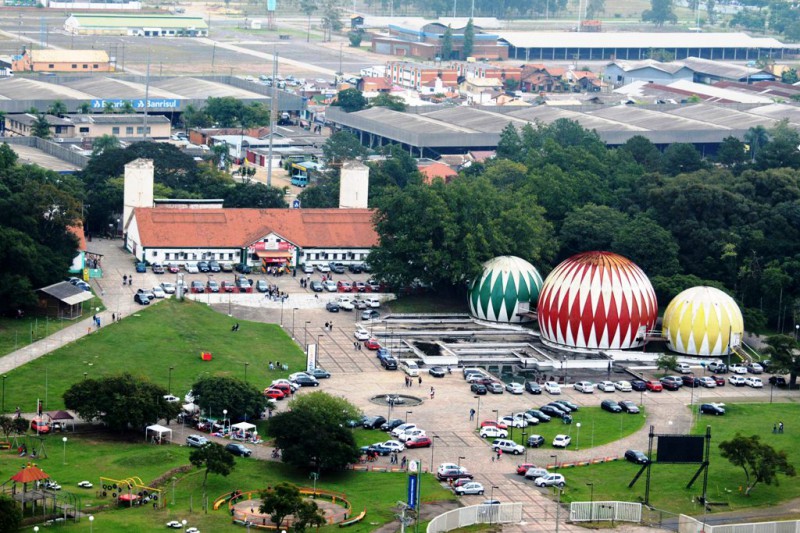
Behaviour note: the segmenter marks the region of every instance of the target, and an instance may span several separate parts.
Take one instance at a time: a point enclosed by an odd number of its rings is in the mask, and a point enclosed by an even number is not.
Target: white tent
[[[155,443],[160,444],[166,441],[171,442],[172,430],[166,427],[157,424],[146,427],[146,440]]]
[[[235,429],[243,432],[247,432],[255,429],[257,427],[253,424],[252,424],[245,422],[241,422],[231,426],[232,429]]]
[[[199,406],[193,403],[187,403],[182,406],[183,411],[184,411],[190,414],[198,413],[201,411],[200,410]]]

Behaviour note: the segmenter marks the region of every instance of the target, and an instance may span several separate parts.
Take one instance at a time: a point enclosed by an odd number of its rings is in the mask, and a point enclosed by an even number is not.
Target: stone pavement
[[[245,320],[278,323],[301,345],[313,342],[319,343],[319,365],[330,371],[333,377],[322,381],[322,390],[345,397],[368,414],[380,414],[389,418],[408,418],[435,436],[433,448],[408,451],[406,457],[421,460],[425,469],[446,462],[460,463],[468,468],[486,488],[485,496],[464,496],[461,501],[468,506],[489,497],[525,503],[524,524],[503,526],[506,532],[555,531],[556,506],[551,494],[514,473],[516,465],[524,460],[521,456],[505,456],[498,462],[492,461],[489,445],[475,433],[477,421],[503,415],[544,404],[554,399],[545,394],[541,396],[487,395],[477,403],[459,371],[438,380],[423,372],[422,383],[406,389],[402,373],[382,370],[373,351],[353,349],[353,331],[361,313],[327,313],[323,305],[337,296],[330,293],[315,294],[299,287],[299,279],[290,276],[274,277],[252,274],[251,279],[263,277],[291,295],[284,303],[272,301],[259,294],[202,294],[192,296],[222,312]],[[621,440],[591,449],[591,429],[583,426],[578,440],[577,426],[572,425],[573,445],[570,450],[528,449],[527,461],[545,466],[553,462],[550,456],[557,453],[559,463],[621,455],[627,448],[647,449],[648,426],[654,425],[657,433],[685,433],[692,425],[692,416],[684,406],[694,403],[747,397],[748,401],[768,401],[771,392],[727,387],[716,389],[701,389],[656,393],[598,393],[584,395],[567,388],[562,396],[582,405],[596,405],[601,398],[632,399],[646,406],[647,420],[642,430]],[[88,244],[91,251],[103,254],[104,278],[91,282],[108,309],[100,315],[103,327],[111,323],[111,313],[128,316],[140,308],[132,299],[139,287],[152,287],[164,280],[174,282],[175,275],[136,274],[131,256],[122,250],[120,240],[96,239]],[[58,332],[43,340],[0,358],[1,374],[84,336],[93,329],[90,314],[88,318]],[[423,403],[412,408],[378,406],[369,399],[389,393],[400,393],[419,397]],[[173,423],[174,441],[180,443],[194,430]],[[271,461],[271,448],[253,444],[254,458]],[[565,523],[569,509],[565,505],[561,511],[560,530],[577,531],[583,528]],[[564,471],[568,484],[579,483],[580,467]],[[134,275],[132,286],[122,286],[122,275]],[[336,279],[366,279],[366,275],[337,275]],[[480,410],[475,422],[469,422],[469,411],[472,407]],[[775,389],[775,401],[782,401],[789,392]],[[186,275],[186,279],[208,280],[207,274]],[[214,274],[216,280],[233,279],[232,273]],[[375,442],[389,439],[385,433],[375,431]],[[620,526],[622,531],[639,531],[647,528]],[[379,458],[376,465],[388,466],[389,458]],[[435,399],[429,399],[430,386],[436,387]],[[323,323],[333,321],[335,327],[326,331]],[[285,408],[286,402],[279,402],[279,409]],[[379,328],[379,324],[365,325]]]

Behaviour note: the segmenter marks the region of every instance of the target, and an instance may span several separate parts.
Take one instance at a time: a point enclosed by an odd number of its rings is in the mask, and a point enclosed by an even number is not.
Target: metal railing
[[[503,503],[501,504],[484,504],[461,508],[446,512],[434,518],[429,522],[426,533],[441,533],[476,524],[488,524],[517,523],[522,521],[523,503]]]
[[[720,525],[710,525],[690,516],[681,515],[679,522],[679,533],[695,533],[699,532],[708,533],[800,533],[800,521],[796,520],[790,521],[780,521],[749,523],[726,524]]]
[[[616,522],[620,521],[629,522],[640,522],[642,517],[642,504],[630,502],[610,501],[596,501],[592,502],[572,502],[570,505],[570,522],[592,522],[607,521]]]

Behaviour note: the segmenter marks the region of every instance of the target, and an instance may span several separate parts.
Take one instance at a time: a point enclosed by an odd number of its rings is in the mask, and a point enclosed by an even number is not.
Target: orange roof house
[[[439,162],[434,162],[427,165],[423,165],[418,167],[419,172],[423,175],[423,181],[427,184],[431,184],[435,178],[443,179],[445,183],[449,183],[453,178],[457,177],[458,173],[447,165]]]

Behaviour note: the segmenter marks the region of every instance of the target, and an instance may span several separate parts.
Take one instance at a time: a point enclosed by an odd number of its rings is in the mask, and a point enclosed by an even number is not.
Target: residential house
[[[30,50],[26,49],[12,61],[12,70],[17,73],[24,72],[78,72],[82,73],[109,72],[114,71],[114,67],[107,52],[102,50],[54,50],[48,49]]]
[[[605,81],[614,87],[619,87],[637,81],[644,81],[648,83],[667,84],[679,80],[692,81],[694,73],[692,69],[680,62],[665,63],[650,59],[636,61],[624,61],[620,60],[612,62],[606,65],[603,75]]]
[[[568,70],[564,75],[564,79],[569,85],[573,92],[596,92],[601,90],[603,83],[598,75],[594,72],[581,70]]]
[[[462,95],[467,99],[467,103],[473,105],[482,105],[491,103],[494,93],[503,91],[503,84],[502,80],[494,78],[467,78],[459,85],[459,89]]]
[[[458,84],[458,74],[456,70],[451,68],[444,68],[412,62],[405,61],[387,62],[388,77],[392,84],[411,89],[418,90],[423,86],[433,81],[437,78],[441,78],[443,85],[454,86]]]
[[[423,177],[423,181],[427,184],[432,184],[435,179],[442,179],[445,183],[449,183],[453,179],[458,176],[458,173],[446,164],[434,161],[427,164],[419,165],[418,168]]]
[[[511,79],[519,81],[523,70],[521,66],[499,65],[486,62],[462,61],[452,61],[448,63],[448,67],[455,69],[460,78],[495,78],[503,80]]]
[[[22,114],[10,114],[5,116],[5,135],[10,136],[24,136],[28,137],[33,136],[33,127],[39,116],[29,113]],[[44,117],[50,125],[50,136],[54,138],[66,138],[75,136],[75,125],[67,118],[62,118],[54,115],[46,114]]]
[[[520,81],[521,90],[528,92],[565,92],[569,86],[565,83],[564,76],[567,70],[565,68],[545,65],[541,64],[531,64],[523,66]]]

